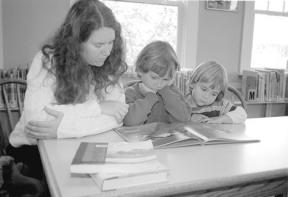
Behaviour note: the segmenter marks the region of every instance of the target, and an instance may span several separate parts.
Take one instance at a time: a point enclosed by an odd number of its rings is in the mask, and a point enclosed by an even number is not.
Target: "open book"
[[[219,124],[212,124],[194,123],[189,123],[170,124],[158,123],[153,123],[139,126],[131,127],[121,127],[114,130],[125,140],[129,142],[138,141],[152,140],[154,147],[159,148],[168,148],[186,146],[194,145],[215,144],[233,143],[256,142],[260,140],[247,136],[245,133],[245,124],[225,124],[227,125]]]

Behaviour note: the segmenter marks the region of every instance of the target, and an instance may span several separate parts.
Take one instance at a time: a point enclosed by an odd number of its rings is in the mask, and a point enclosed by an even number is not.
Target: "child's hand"
[[[151,92],[152,93],[156,93],[156,90],[151,89],[148,87],[143,83],[139,83],[139,87],[140,91],[143,95],[147,95],[146,94]]]
[[[194,114],[192,115],[190,120],[193,122],[201,123],[205,123],[209,121],[210,119],[210,118],[204,115],[200,114]]]
[[[123,119],[126,114],[127,114],[129,105],[127,104],[116,101],[104,101],[100,103],[100,106],[103,114],[109,115],[114,117],[117,121],[118,123],[122,122]]]
[[[222,115],[222,116],[210,118],[206,123],[215,124],[223,124],[227,123],[225,124],[233,123],[232,119],[228,116],[226,115]]]

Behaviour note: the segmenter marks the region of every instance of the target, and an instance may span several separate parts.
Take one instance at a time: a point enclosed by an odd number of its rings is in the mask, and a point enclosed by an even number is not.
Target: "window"
[[[251,59],[251,68],[261,68],[265,67],[276,68],[282,68],[286,69],[288,61],[288,0],[256,0],[254,7],[254,18],[253,37]]]
[[[152,41],[159,40],[168,41],[177,53],[182,67],[191,67],[195,65],[196,53],[196,46],[188,46],[182,43],[196,43],[197,35],[197,28],[191,28],[195,25],[198,28],[198,2],[185,1],[181,0],[102,0],[106,5],[110,7],[121,24],[123,37],[126,45],[126,60],[132,72],[134,70],[133,66],[140,51],[143,47]],[[189,55],[185,54],[189,51]]]
[[[142,48],[148,43],[155,40],[162,40],[167,41],[171,44],[175,51],[177,50],[177,34],[178,8],[177,4],[166,4],[162,5],[158,4],[151,4],[135,2],[113,1],[105,1],[105,4],[111,8],[114,12],[122,27],[122,33],[125,40],[126,44],[127,61],[128,65],[134,65],[135,58],[136,58]]]

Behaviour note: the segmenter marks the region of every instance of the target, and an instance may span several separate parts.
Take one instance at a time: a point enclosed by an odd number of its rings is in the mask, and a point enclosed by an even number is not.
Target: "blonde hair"
[[[209,61],[200,64],[194,69],[189,81],[189,87],[191,88],[193,84],[200,82],[207,83],[211,83],[211,89],[220,88],[220,92],[216,100],[219,101],[224,97],[228,84],[228,80],[227,71],[225,67],[218,63],[214,61]]]
[[[144,47],[139,54],[136,61],[136,72],[146,73],[150,71],[157,73],[160,77],[164,77],[169,71],[169,77],[173,77],[173,71],[172,66],[174,66],[175,70],[179,70],[179,64],[177,56],[174,50],[171,45],[167,42],[161,41],[154,41]]]

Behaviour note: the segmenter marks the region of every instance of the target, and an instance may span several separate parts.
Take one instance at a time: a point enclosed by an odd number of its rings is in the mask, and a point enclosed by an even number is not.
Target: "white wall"
[[[239,77],[240,57],[241,51],[242,31],[242,27],[244,12],[244,2],[238,2],[238,10],[235,12],[231,12],[215,10],[207,10],[205,1],[200,1],[199,18],[198,41],[197,45],[198,47],[197,61],[198,64],[204,61],[211,60],[215,60],[222,64],[227,68],[229,75],[229,80],[235,83],[239,83]]]
[[[43,42],[55,32],[57,27],[61,24],[69,8],[70,0],[3,0],[2,4],[3,34],[3,50],[4,66],[5,68],[26,64],[30,63],[36,52],[40,49]]]

